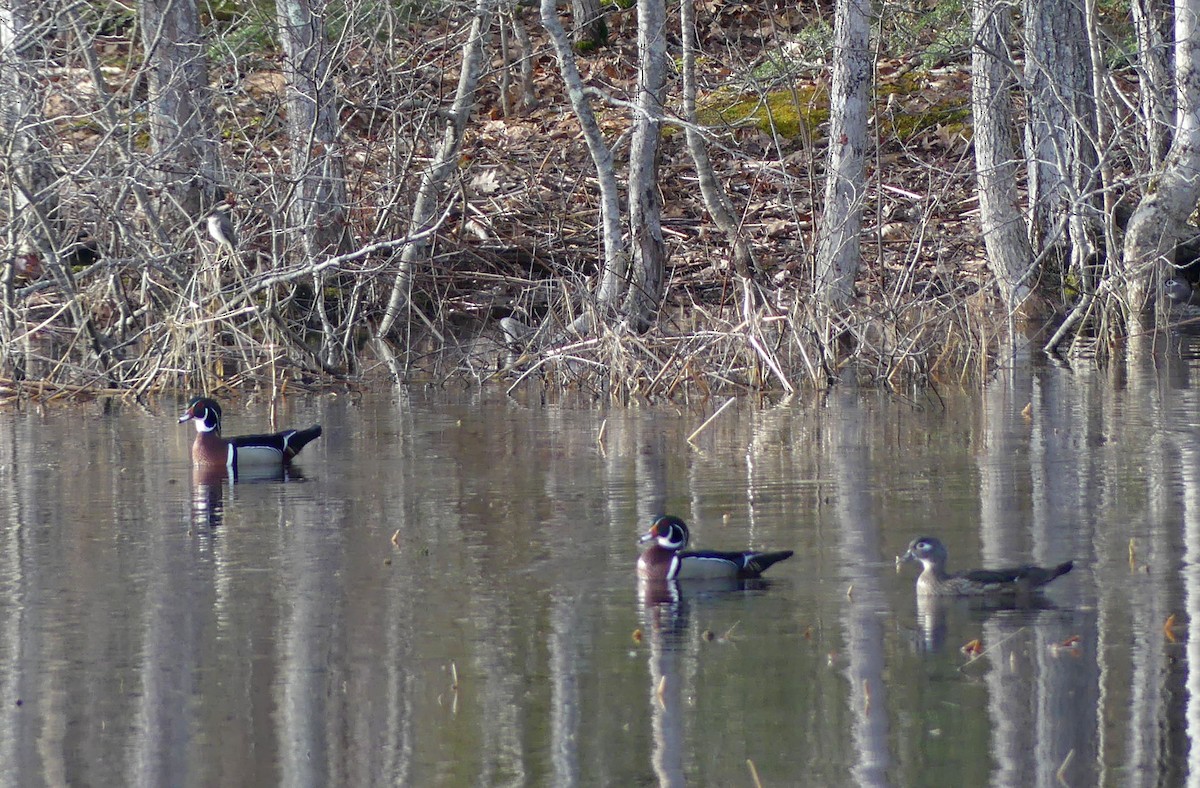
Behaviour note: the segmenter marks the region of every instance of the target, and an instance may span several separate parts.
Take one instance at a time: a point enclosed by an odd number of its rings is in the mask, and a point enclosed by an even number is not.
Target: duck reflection
[[[996,614],[1013,615],[1027,623],[1039,612],[1059,609],[1052,601],[1039,595],[1025,598],[1003,597],[940,597],[923,594],[916,594],[916,614],[919,637],[918,650],[932,654],[939,653],[944,647],[951,628],[948,622],[952,616],[963,620],[964,625],[968,619],[974,622],[985,621]],[[951,641],[956,644],[967,641],[965,633],[961,632]]]
[[[192,528],[198,531],[217,529],[222,523],[224,514],[224,488],[227,478],[223,468],[207,466],[195,466],[193,470],[192,501]]]
[[[224,512],[224,495],[226,485],[239,484],[272,483],[303,480],[304,476],[297,467],[290,465],[279,467],[258,467],[248,468],[239,473],[222,466],[198,465],[193,467],[192,512],[192,524],[195,529],[214,529],[222,525]]]
[[[686,784],[683,760],[683,720],[682,667],[683,651],[680,647],[688,627],[689,606],[676,581],[639,577],[639,600],[644,633],[643,638],[648,644],[653,742],[652,766],[661,786],[681,786]]]
[[[686,784],[683,756],[686,706],[684,700],[684,662],[692,607],[735,593],[766,590],[769,582],[761,579],[712,578],[680,581],[641,576],[637,585],[643,633],[642,638],[649,648],[650,697],[653,741],[652,765],[660,786],[682,786]]]

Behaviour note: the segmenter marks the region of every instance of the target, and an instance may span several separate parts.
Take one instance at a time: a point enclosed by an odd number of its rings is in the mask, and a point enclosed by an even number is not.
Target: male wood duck
[[[281,467],[289,463],[307,444],[321,435],[322,429],[319,424],[304,430],[286,430],[275,434],[247,435],[226,439],[221,436],[221,408],[214,400],[204,397],[195,397],[179,419],[180,423],[190,420],[194,423],[197,433],[192,449],[193,465],[198,466],[223,466],[236,474],[241,466],[263,467],[272,465]]]
[[[716,552],[710,551],[684,552],[689,539],[688,527],[679,517],[669,516],[658,516],[648,532],[641,537],[640,543],[653,542],[651,546],[642,553],[638,561],[638,572],[643,578],[661,580],[719,578],[757,578],[772,565],[793,556],[793,551],[763,552],[748,551],[740,552]]]
[[[1068,561],[1049,568],[1027,565],[996,570],[975,570],[957,573],[947,573],[945,566],[948,556],[948,551],[941,541],[933,537],[919,537],[911,542],[906,553],[899,559],[905,561],[919,561],[924,567],[916,582],[917,593],[921,595],[940,596],[977,596],[1010,594],[1027,596],[1073,568],[1073,561]]]

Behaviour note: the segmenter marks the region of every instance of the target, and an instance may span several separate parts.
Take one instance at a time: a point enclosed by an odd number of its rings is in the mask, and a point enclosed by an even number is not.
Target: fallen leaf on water
[[[1164,623],[1163,628],[1164,634],[1171,643],[1176,643],[1177,641],[1174,635],[1174,631],[1177,627],[1175,614],[1170,614]]]
[[[641,643],[643,638],[643,634],[641,628],[634,630],[632,634],[632,638],[635,643]]]
[[[1083,641],[1080,635],[1072,635],[1060,642],[1049,644],[1050,653],[1054,656],[1066,655],[1065,656],[1077,657],[1081,655],[1081,651],[1078,646]]]

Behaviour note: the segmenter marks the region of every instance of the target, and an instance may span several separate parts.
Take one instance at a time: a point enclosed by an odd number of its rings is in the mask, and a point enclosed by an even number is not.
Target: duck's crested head
[[[640,543],[654,542],[660,547],[670,550],[682,550],[687,544],[689,537],[688,527],[681,518],[669,515],[663,515],[656,518],[651,527],[640,539]]]
[[[191,420],[195,423],[197,431],[203,432],[214,431],[219,432],[222,413],[220,406],[216,401],[207,397],[199,396],[192,399],[179,419],[179,424]]]

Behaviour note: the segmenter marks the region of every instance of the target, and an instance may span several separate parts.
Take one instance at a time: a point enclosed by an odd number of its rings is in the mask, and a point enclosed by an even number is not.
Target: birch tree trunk
[[[332,72],[336,59],[327,37],[325,26],[327,4],[325,0],[276,0],[277,21],[284,55],[283,70],[287,80],[287,120],[292,174],[296,184],[288,214],[294,231],[298,235],[306,262],[310,264],[348,251],[350,247],[344,162],[342,156],[335,87]],[[341,369],[346,365],[348,336],[339,337],[340,330],[328,313],[325,282],[326,274],[322,271],[312,274],[316,311],[322,327],[320,361],[328,369]]]
[[[1172,143],[1161,173],[1151,183],[1130,220],[1124,243],[1124,264],[1127,277],[1127,306],[1133,315],[1144,311],[1151,305],[1151,297],[1159,286],[1156,274],[1163,266],[1173,264],[1173,249],[1184,235],[1186,222],[1200,197],[1200,21],[1200,0],[1175,0],[1175,76],[1177,113]]]
[[[1091,58],[1084,10],[1078,4],[1047,0],[1026,0],[1024,12],[1025,28],[1025,87],[1028,111],[1026,137],[1028,198],[1032,213],[1031,228],[1032,250],[1035,257],[1060,256],[1077,274],[1083,274],[1087,262],[1102,245],[1103,213],[1097,151],[1096,111],[1091,70]]]
[[[974,45],[972,49],[972,104],[977,183],[980,207],[980,222],[989,265],[1006,308],[1011,313],[1016,312],[1029,294],[1033,257],[1019,203],[1016,178],[1017,162],[1012,137],[1014,126],[1011,98],[1010,59],[1006,43],[1011,25],[1009,6],[1001,0],[973,0]]]
[[[139,3],[141,36],[149,71],[149,119],[152,159],[147,165],[158,185],[182,212],[182,225],[198,221],[205,210],[218,200],[219,156],[216,143],[215,121],[209,87],[208,68],[195,0],[143,0]]]
[[[375,333],[375,347],[388,362],[394,375],[400,373],[385,342],[409,300],[414,267],[417,262],[427,257],[432,240],[429,230],[436,225],[437,205],[446,182],[457,166],[459,149],[475,103],[475,94],[484,65],[483,36],[490,26],[495,0],[476,0],[473,20],[463,47],[459,81],[453,105],[447,114],[442,138],[428,167],[423,174],[413,206],[409,237],[413,239],[404,247],[385,313]]]
[[[635,330],[642,330],[649,324],[661,298],[664,284],[665,248],[661,226],[661,198],[657,175],[658,155],[666,69],[666,16],[664,0],[638,0],[638,84],[629,169],[630,228],[633,265],[625,305],[626,317]]]
[[[834,53],[831,90],[829,160],[825,186],[825,201],[818,238],[816,295],[824,304],[834,307],[845,304],[851,297],[854,280],[861,263],[860,238],[865,187],[865,170],[867,105],[870,91],[869,36],[869,6],[867,0],[838,0],[835,6]]]

